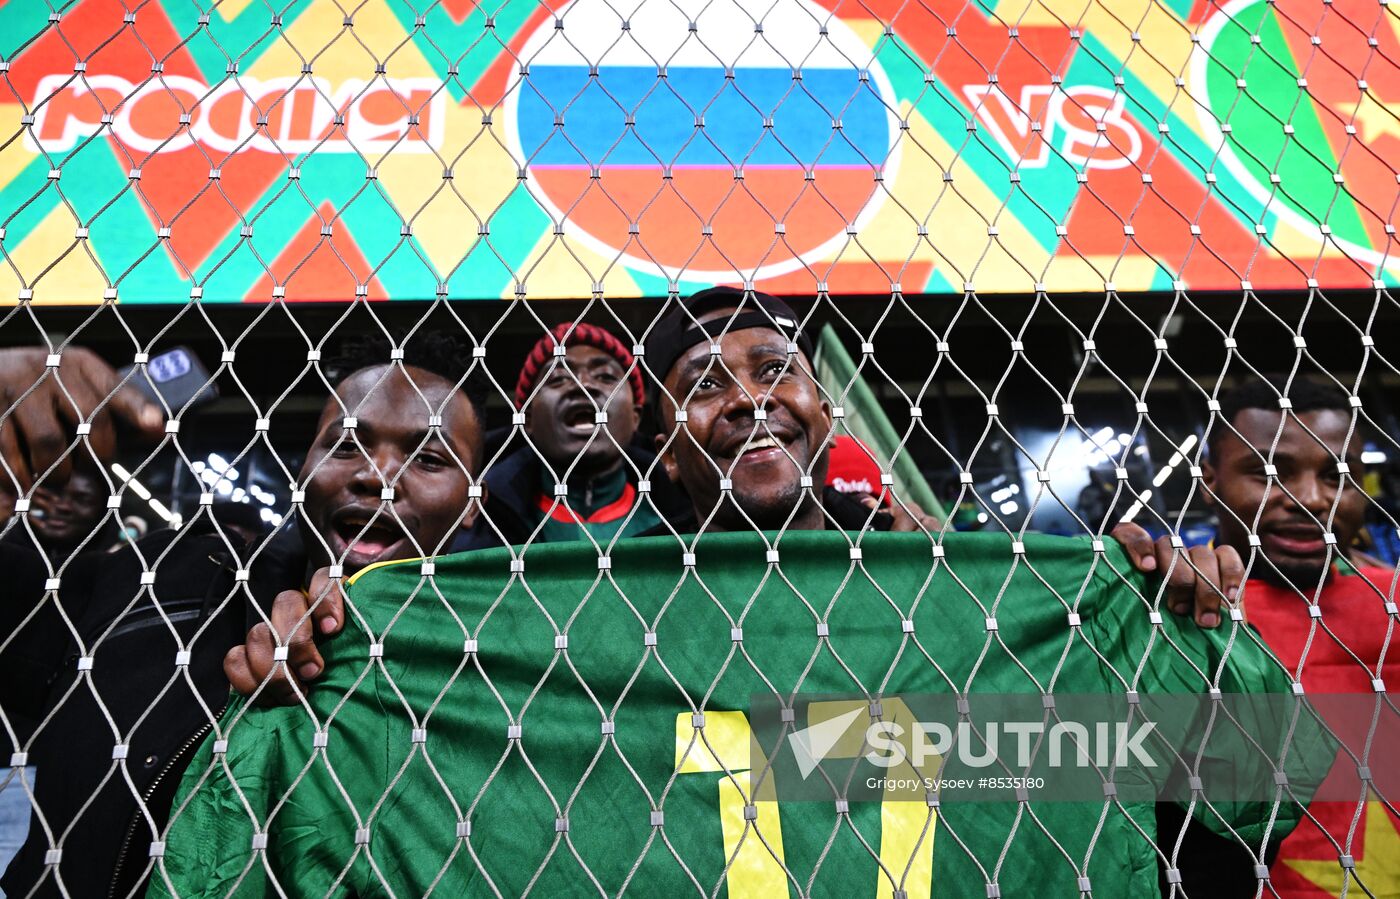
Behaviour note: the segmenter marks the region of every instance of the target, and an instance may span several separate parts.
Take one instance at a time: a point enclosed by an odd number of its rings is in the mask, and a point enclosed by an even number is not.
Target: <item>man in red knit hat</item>
[[[506,544],[582,539],[586,534],[601,544],[654,528],[684,503],[663,470],[655,466],[655,453],[633,444],[646,398],[642,373],[628,347],[609,331],[581,321],[559,324],[537,342],[525,359],[515,387],[514,401],[523,414],[523,444],[487,469],[488,498],[483,527],[496,529]]]

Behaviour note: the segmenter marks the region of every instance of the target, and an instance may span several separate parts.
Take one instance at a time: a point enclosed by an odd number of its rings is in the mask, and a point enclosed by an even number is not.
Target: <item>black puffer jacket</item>
[[[278,588],[300,584],[299,543],[290,553],[270,543],[246,585],[236,578],[242,547],[231,547],[215,533],[161,531],[115,553],[83,553],[64,567],[56,597],[44,589],[48,573],[42,556],[22,542],[0,543],[0,641],[0,702],[6,713],[37,722],[36,730],[7,751],[24,753],[36,772],[32,785],[37,806],[25,843],[0,881],[9,896],[126,896],[140,893],[149,871],[150,844],[164,824],[188,756],[226,704],[229,692],[221,661],[229,648],[242,642],[257,605],[267,609]],[[142,557],[155,574],[153,584],[142,585]]]

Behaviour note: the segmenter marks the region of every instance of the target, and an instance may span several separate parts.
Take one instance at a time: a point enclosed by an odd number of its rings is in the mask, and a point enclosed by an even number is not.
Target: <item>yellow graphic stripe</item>
[[[746,798],[752,795],[750,772],[739,772],[719,780],[719,805],[726,860],[730,862],[727,878],[728,893],[731,899],[766,899],[788,895],[788,883],[783,864],[783,842],[778,803],[774,801],[755,801],[753,805],[755,816],[751,822],[745,818]]]
[[[754,795],[749,769],[751,758],[751,728],[745,713],[736,711],[710,711],[705,713],[703,729],[696,728],[689,712],[678,714],[675,723],[675,764],[680,774],[727,772],[718,781],[718,795],[724,856],[729,865],[726,880],[730,899],[763,899],[788,895],[778,803],[772,800],[752,800],[753,819],[746,817],[746,806]],[[765,787],[764,793],[772,795],[771,788]]]
[[[391,566],[412,563],[420,563],[426,560],[424,557],[413,557],[413,558],[386,560],[372,563],[352,574],[345,580],[347,586],[352,585],[365,574],[371,571]]]

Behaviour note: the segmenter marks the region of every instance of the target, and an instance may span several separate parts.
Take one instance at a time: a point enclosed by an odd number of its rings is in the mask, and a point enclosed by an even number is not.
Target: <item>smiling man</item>
[[[432,554],[491,537],[471,528],[480,506],[470,488],[480,461],[482,434],[476,408],[461,386],[470,360],[464,342],[432,334],[409,341],[403,362],[392,362],[388,340],[358,340],[325,366],[335,390],[325,405],[299,481],[304,494],[299,536],[290,526],[261,547],[245,546],[232,529],[215,530],[209,513],[195,514],[179,533],[165,528],[117,552],[81,551],[66,563],[59,578],[33,546],[14,540],[0,542],[0,561],[7,575],[5,647],[0,654],[0,703],[42,724],[32,739],[13,746],[35,767],[34,798],[44,817],[32,821],[27,840],[0,883],[8,895],[135,895],[149,870],[146,852],[135,852],[163,822],[189,755],[228,696],[228,679],[255,688],[250,666],[271,665],[271,632],[264,622],[247,629],[267,609],[285,634],[340,587],[327,568],[339,564],[345,576],[378,562]],[[87,354],[76,354],[63,387],[79,396],[96,395],[117,380],[109,366]],[[43,376],[43,354],[29,367],[0,364],[0,387],[17,395]],[[268,639],[267,660],[259,654],[258,634]],[[170,663],[179,652],[188,658],[178,669]],[[235,645],[247,632],[252,651]],[[268,688],[291,690],[284,679]],[[309,627],[297,632],[310,643]]]
[[[656,440],[659,456],[671,479],[683,486],[692,503],[691,515],[673,523],[677,532],[796,529],[938,530],[940,523],[910,502],[886,512],[875,511],[876,499],[864,501],[825,486],[834,417],[812,372],[812,347],[791,307],[775,296],[718,286],[692,295],[660,318],[647,341],[647,357],[652,370],[662,379],[654,405],[659,434]]]
[[[85,467],[77,467],[64,486],[38,488],[34,492],[31,514],[34,530],[39,542],[55,562],[60,562],[87,541],[85,549],[98,550],[107,549],[115,532],[105,521],[107,490],[95,472]]]
[[[670,477],[684,488],[693,506],[688,515],[675,516],[648,534],[707,531],[843,529],[940,532],[941,523],[911,502],[894,499],[886,488],[877,496],[843,493],[827,484],[834,417],[812,372],[812,347],[792,309],[776,296],[718,286],[697,293],[665,312],[652,329],[646,347],[648,366],[662,380],[652,400],[659,457]],[[1112,532],[1139,572],[1164,574],[1167,607],[1210,628],[1222,622],[1222,602],[1236,591],[1244,569],[1233,546],[1177,549],[1166,535],[1155,542],[1138,524],[1120,523]]]
[[[1261,380],[1251,380],[1222,396],[1220,418],[1209,439],[1210,458],[1202,468],[1207,501],[1218,513],[1220,542],[1236,548],[1244,557],[1250,553],[1250,533],[1258,534],[1259,554],[1251,576],[1313,592],[1330,573],[1330,566],[1353,546],[1363,525],[1367,499],[1359,484],[1364,475],[1361,435],[1352,433],[1352,412],[1346,395],[1337,389],[1299,378],[1288,389],[1292,412],[1285,417],[1279,406],[1280,391]],[[1335,545],[1327,543],[1327,531],[1335,535]]]

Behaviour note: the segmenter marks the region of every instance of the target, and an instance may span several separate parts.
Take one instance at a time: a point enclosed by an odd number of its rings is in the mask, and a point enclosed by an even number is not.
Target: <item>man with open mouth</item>
[[[376,428],[367,428],[368,411],[348,412],[376,379],[374,368],[347,377],[340,403],[328,402],[302,477],[308,479],[304,540],[320,555],[306,595],[294,590],[278,596],[268,623],[254,625],[243,644],[230,651],[224,666],[233,689],[263,705],[294,704],[325,667],[315,641],[338,634],[344,624],[343,594],[323,566],[339,561],[345,577],[375,562],[504,544],[517,545],[588,539],[604,544],[657,526],[661,519],[683,514],[688,502],[650,452],[633,443],[644,401],[642,376],[631,352],[609,331],[583,322],[557,325],[528,353],[516,385],[515,400],[523,415],[524,445],[498,460],[484,463],[480,428],[473,417],[470,446],[427,443],[407,469],[408,453],[423,436],[408,414],[417,398],[397,387],[387,392],[382,385],[370,406]],[[381,471],[406,471],[412,490],[396,491],[392,515],[380,508],[380,481],[357,448],[367,439],[387,438]],[[482,496],[460,520],[425,511],[424,489],[433,509],[462,512],[467,506],[469,485],[441,459],[455,455],[483,469]],[[357,415],[355,433],[347,436],[342,415]],[[273,656],[283,643],[289,652],[285,669]],[[447,438],[449,417],[444,413],[442,439]]]
[[[655,454],[634,441],[641,419],[645,396],[642,371],[628,347],[607,329],[584,322],[565,322],[553,328],[534,345],[522,365],[513,396],[524,420],[511,439],[523,438],[517,448],[489,466],[485,478],[490,493],[481,527],[496,531],[507,545],[590,538],[601,544],[645,531],[685,508],[684,500],[656,464]]]
[[[1258,556],[1250,576],[1310,593],[1332,576],[1334,564],[1351,552],[1362,529],[1367,501],[1361,486],[1365,471],[1362,455],[1363,432],[1352,432],[1352,412],[1346,395],[1338,389],[1300,378],[1287,388],[1291,413],[1280,410],[1281,389],[1255,378],[1222,396],[1220,417],[1209,438],[1209,458],[1202,467],[1205,501],[1217,510],[1220,542],[1234,547],[1244,556],[1251,554],[1250,532],[1258,536]],[[1329,528],[1336,541],[1325,538]]]
[[[301,531],[313,566],[338,565],[348,575],[374,563],[446,552],[458,531],[470,528],[479,510],[470,490],[481,449],[482,429],[472,401],[448,378],[417,366],[374,365],[346,375],[324,407],[301,477],[306,496]]]
[[[361,341],[325,365],[335,393],[326,402],[298,484],[305,494],[296,529],[290,526],[259,547],[247,546],[229,529],[216,530],[209,514],[194,515],[181,530],[163,529],[117,552],[81,551],[70,558],[57,576],[30,540],[0,540],[0,560],[6,573],[0,651],[0,700],[7,712],[42,724],[32,741],[23,732],[11,755],[36,769],[31,789],[40,813],[0,884],[8,895],[135,895],[151,868],[145,847],[164,822],[183,770],[228,696],[229,679],[251,692],[249,665],[262,663],[257,635],[267,636],[269,669],[273,648],[268,624],[247,625],[268,610],[279,631],[310,645],[309,611],[339,593],[340,579],[373,564],[491,543],[491,536],[471,527],[480,507],[476,474],[481,458],[482,431],[476,405],[463,388],[471,358],[463,342],[429,334],[409,341],[402,361],[393,361],[388,340]],[[63,387],[79,397],[124,397],[112,368],[89,353],[69,350]],[[42,378],[45,356],[27,351],[20,361],[0,366],[0,387],[17,396]],[[49,430],[64,440],[63,419],[55,417]],[[284,677],[266,689],[292,692]]]
[[[683,487],[693,507],[686,515],[674,516],[643,535],[688,534],[704,531],[817,529],[923,531],[931,536],[944,528],[937,519],[882,486],[877,496],[844,493],[827,484],[835,418],[813,370],[813,348],[796,313],[780,298],[761,292],[716,286],[693,294],[664,313],[650,332],[646,347],[648,366],[660,383],[651,401],[658,433],[655,440],[659,457],[671,479]],[[1244,568],[1234,546],[1180,548],[1166,535],[1154,541],[1143,527],[1126,521],[1115,526],[1110,535],[1124,547],[1137,571],[1164,573],[1167,607],[1211,629],[1222,623],[1222,602],[1237,591]]]
[[[477,479],[484,438],[478,400],[464,389],[466,374],[445,364],[423,367],[412,364],[364,364],[390,355],[387,344],[381,348],[364,348],[338,364],[340,380],[324,407],[299,479],[306,493],[299,528],[306,551],[307,590],[285,590],[277,595],[267,622],[258,622],[248,632],[246,642],[229,650],[223,668],[234,688],[245,695],[256,692],[264,703],[294,703],[297,690],[272,657],[279,644],[272,632],[287,635],[288,666],[302,679],[319,675],[322,663],[314,648],[313,627],[327,635],[344,623],[340,580],[374,564],[497,545],[489,530],[473,527],[489,490]]]
[[[659,458],[672,479],[683,486],[693,506],[688,515],[654,529],[652,533],[743,530],[814,529],[939,530],[941,523],[912,503],[897,503],[888,511],[875,511],[881,497],[864,501],[826,486],[833,421],[832,411],[812,371],[812,347],[792,309],[776,296],[717,286],[695,294],[673,307],[657,322],[646,344],[648,364],[661,382],[653,400]]]

